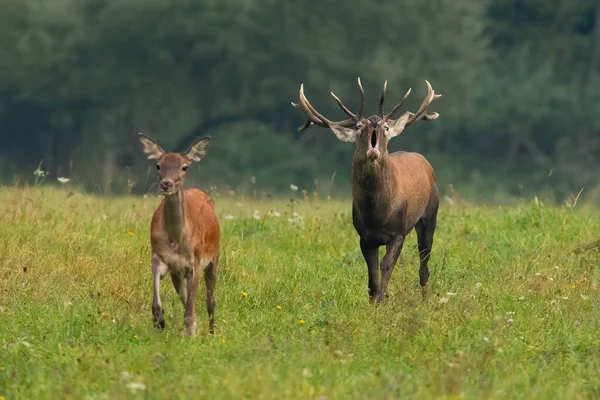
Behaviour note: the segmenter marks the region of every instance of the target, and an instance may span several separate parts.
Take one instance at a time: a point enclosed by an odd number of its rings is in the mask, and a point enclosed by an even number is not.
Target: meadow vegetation
[[[222,196],[216,198],[216,209],[221,221],[222,253],[217,291],[216,335],[208,335],[202,288],[197,300],[199,335],[187,339],[183,329],[183,308],[167,277],[162,286],[167,328],[161,333],[152,326],[149,232],[150,218],[159,200],[154,194],[142,197],[96,197],[66,188],[4,188],[0,189],[0,396],[7,400],[57,398],[114,399],[137,398],[286,399],[488,398],[569,399],[600,398],[600,330],[598,281],[600,277],[600,214],[571,200],[559,207],[546,206],[535,197],[510,208],[477,206],[455,199],[442,201],[430,267],[430,289],[423,296],[418,281],[418,256],[414,231],[407,240],[401,262],[392,275],[387,302],[378,308],[368,302],[367,272],[351,222],[349,200],[306,197],[292,191],[293,201]]]

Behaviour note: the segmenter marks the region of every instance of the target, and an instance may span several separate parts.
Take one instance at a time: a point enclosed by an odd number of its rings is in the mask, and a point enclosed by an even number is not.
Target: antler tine
[[[419,109],[415,114],[411,116],[407,122],[406,126],[410,125],[421,119],[429,120],[433,120],[439,117],[439,113],[427,114],[426,112],[429,105],[436,99],[442,96],[441,94],[436,94],[430,84],[426,79],[425,81],[427,86],[428,92],[426,97],[421,105]]]
[[[388,120],[392,118],[393,118],[393,116],[403,105],[405,101],[410,94],[412,89],[410,87],[399,104],[397,104],[389,113],[385,114],[384,119],[384,120]]]
[[[300,103],[312,113],[314,117],[318,118],[323,125],[324,127],[328,127],[328,125],[334,122],[329,120],[328,119],[318,112],[309,102],[304,94],[303,84],[301,84],[300,91],[299,95],[300,95]]]
[[[330,93],[331,95],[336,101],[342,110],[355,121],[358,121],[358,117],[348,109],[336,95],[331,91]]]
[[[363,118],[363,114],[365,103],[365,93],[361,83],[360,77],[358,77],[358,84],[361,94],[361,101],[358,114],[357,116],[357,120],[359,120]]]
[[[384,117],[383,112],[383,107],[385,96],[387,85],[387,79],[384,83],[382,93],[379,104],[379,117],[382,118]]]
[[[308,118],[305,124],[299,127],[297,131],[302,131],[309,128],[313,124],[322,127],[328,127],[332,124],[336,124],[345,127],[349,127],[354,126],[356,122],[353,118],[337,122],[331,121],[318,112],[309,102],[304,94],[303,83],[300,87],[299,96],[300,102],[298,103],[291,102],[293,107],[300,110],[304,112]]]

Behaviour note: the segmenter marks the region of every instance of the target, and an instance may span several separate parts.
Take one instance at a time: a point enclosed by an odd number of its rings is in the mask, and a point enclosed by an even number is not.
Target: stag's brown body
[[[353,203],[353,221],[358,234],[367,241],[384,245],[388,243],[392,238],[400,234],[407,235],[420,219],[427,216],[426,211],[438,202],[438,193],[433,169],[427,160],[420,154],[408,152],[397,152],[390,154],[379,162],[378,171],[374,172],[369,171],[369,167],[359,160],[354,160],[352,175]]]
[[[383,106],[386,84],[379,104],[379,114],[366,118],[362,117],[365,95],[359,80],[361,95],[361,105],[358,115],[351,113],[333,93],[330,93],[351,119],[334,123],[318,113],[305,97],[302,85],[300,91],[300,104],[292,103],[294,107],[302,110],[308,117],[308,121],[300,130],[306,129],[313,124],[331,129],[340,140],[356,143],[352,166],[353,224],[360,237],[360,247],[368,267],[369,277],[369,292],[371,300],[382,301],[385,297],[390,277],[402,249],[405,238],[414,227],[417,233],[420,258],[420,285],[426,286],[429,276],[428,262],[432,247],[439,203],[439,197],[433,169],[427,160],[420,154],[407,152],[388,153],[387,148],[389,140],[398,135],[408,126],[420,120],[435,120],[439,115],[426,113],[428,105],[438,97],[427,81],[428,95],[416,113],[407,112],[397,119],[391,119],[409,94],[409,90],[402,101],[387,114],[383,115]],[[379,266],[378,248],[386,245],[386,253]]]
[[[146,154],[157,161],[159,188],[164,197],[154,213],[151,224],[151,243],[152,253],[151,260],[154,284],[153,304],[152,308],[155,325],[162,330],[165,326],[164,311],[160,298],[160,282],[168,272],[185,308],[184,319],[188,334],[194,335],[196,327],[195,302],[201,277],[205,280],[207,290],[206,299],[210,333],[214,333],[214,313],[216,305],[214,294],[216,285],[220,247],[220,228],[212,200],[208,195],[197,189],[183,190],[185,172],[192,161],[200,161],[207,151],[209,138],[200,139],[186,153],[166,153],[151,139],[139,133]]]

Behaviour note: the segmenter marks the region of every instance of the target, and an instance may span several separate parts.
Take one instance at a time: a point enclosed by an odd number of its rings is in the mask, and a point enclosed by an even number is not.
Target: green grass
[[[4,399],[61,398],[112,399],[139,398],[281,399],[492,398],[563,399],[600,397],[600,341],[600,213],[568,205],[558,208],[545,206],[535,199],[512,208],[485,208],[457,202],[453,207],[445,202],[440,211],[432,258],[429,294],[423,297],[418,284],[418,259],[415,234],[411,233],[404,250],[403,265],[395,268],[390,285],[390,299],[378,308],[368,302],[366,269],[349,216],[350,201],[318,200],[253,202],[222,198],[216,204],[222,231],[222,253],[217,293],[216,336],[208,336],[203,288],[197,300],[199,335],[189,339],[183,333],[183,308],[167,277],[162,284],[167,329],[159,333],[152,327],[149,222],[159,198],[101,198],[50,188],[28,189],[0,188],[0,394]],[[300,214],[302,223],[290,222],[292,211]],[[265,217],[269,209],[282,215]]]

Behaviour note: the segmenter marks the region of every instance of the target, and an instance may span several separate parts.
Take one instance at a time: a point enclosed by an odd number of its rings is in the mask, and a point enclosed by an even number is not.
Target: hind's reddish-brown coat
[[[186,236],[184,243],[177,243],[178,246],[190,246],[194,256],[193,265],[204,267],[211,261],[218,259],[220,247],[220,226],[214,210],[214,204],[211,198],[201,190],[195,189],[188,189],[183,192],[184,200],[183,204],[185,227],[183,231]],[[170,238],[164,233],[169,231],[165,222],[165,199],[163,199],[154,213],[151,224],[151,240],[152,252],[164,259],[174,252],[171,242],[177,238]]]

